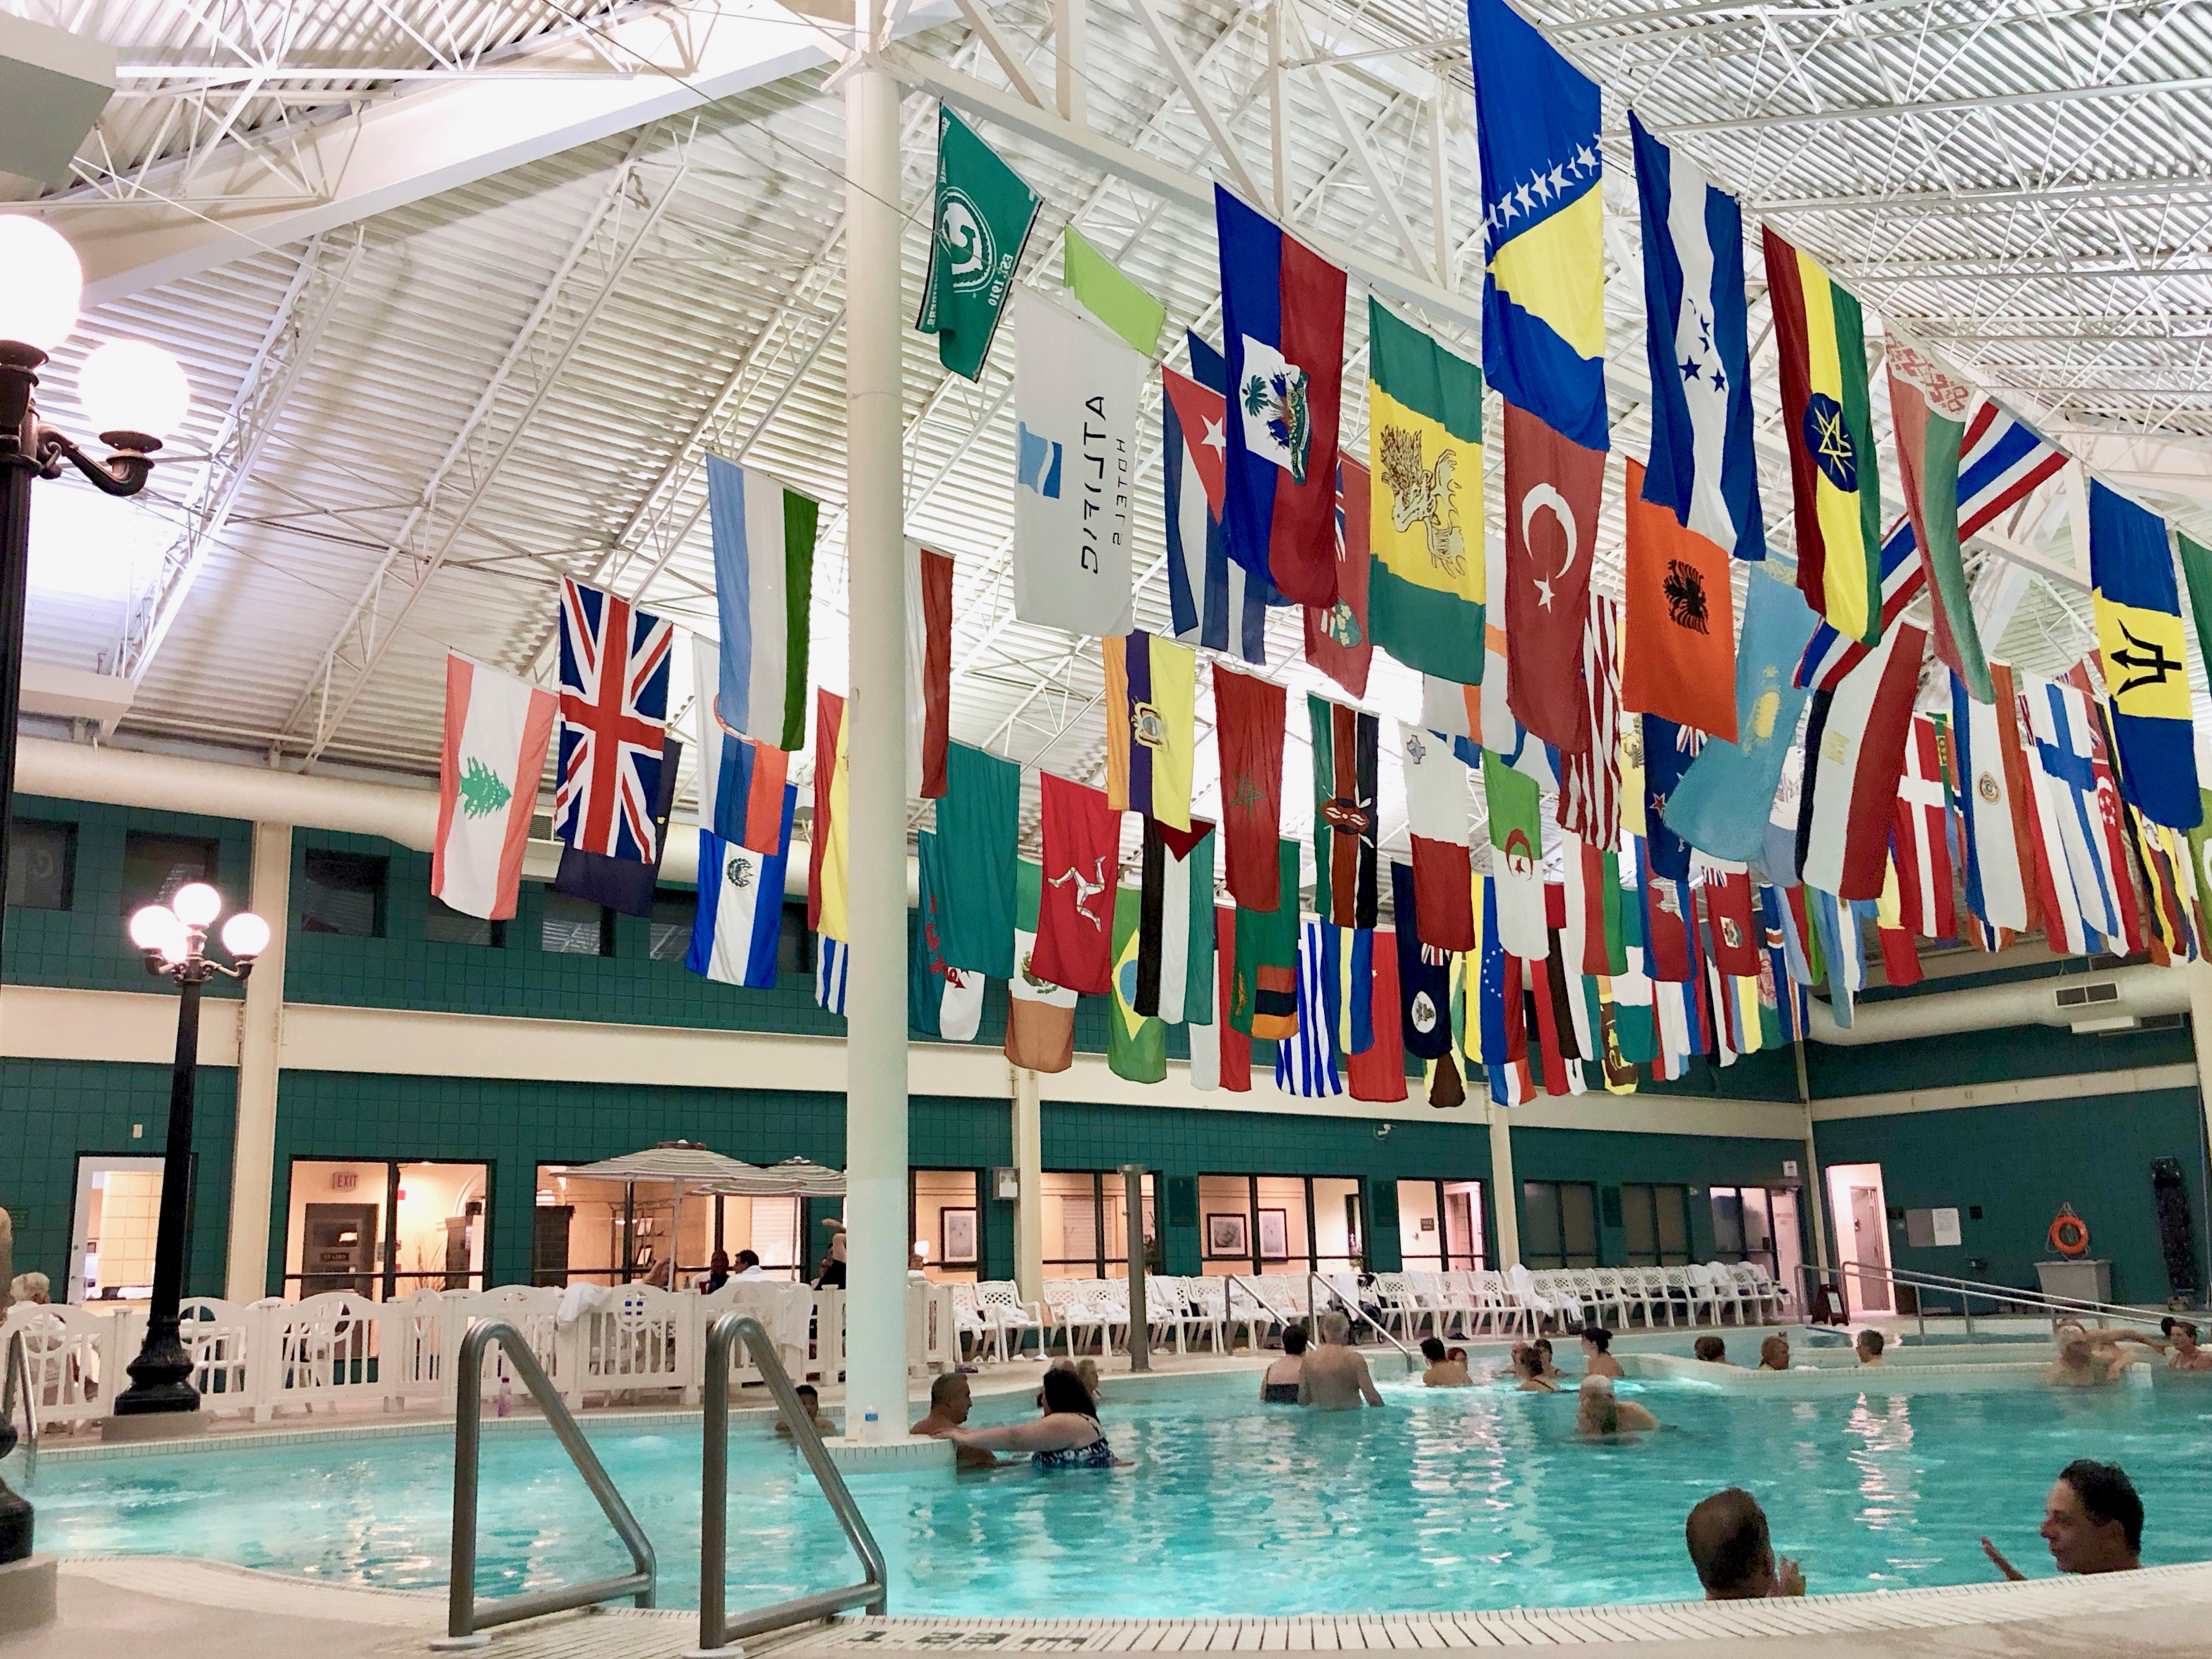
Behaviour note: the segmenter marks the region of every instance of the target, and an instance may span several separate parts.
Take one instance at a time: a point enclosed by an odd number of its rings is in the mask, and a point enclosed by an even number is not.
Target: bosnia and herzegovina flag
[[[1484,369],[1489,383],[1506,399],[1585,449],[1607,448],[1608,421],[1605,382],[1599,89],[1503,0],[1469,0],[1470,34],[1486,247],[1484,302]]]
[[[1395,315],[1370,296],[1369,308],[1370,471],[1372,483],[1368,606],[1370,632],[1374,643],[1409,668],[1462,685],[1478,685],[1483,678],[1486,601],[1483,521],[1482,375],[1480,369]]]
[[[1227,500],[1231,556],[1249,571],[1267,577],[1291,602],[1327,609],[1337,603],[1336,490],[1346,277],[1249,206],[1217,186],[1217,220],[1228,377]]]
[[[1843,635],[1872,644],[1882,635],[1881,492],[1870,411],[1863,316],[1858,302],[1815,264],[1770,229],[1763,229],[1763,246],[1778,347],[1784,428],[1790,445],[1798,558],[1798,584],[1810,605]]]
[[[2148,819],[2178,828],[2189,829],[2203,820],[2197,778],[2183,623],[2165,522],[2148,510],[2093,479],[2089,497],[2090,564],[2100,656],[2118,753],[2120,791]]]

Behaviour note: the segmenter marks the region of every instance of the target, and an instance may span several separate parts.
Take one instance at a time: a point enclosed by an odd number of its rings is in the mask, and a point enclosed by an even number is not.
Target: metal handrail
[[[1376,1319],[1355,1299],[1352,1305],[1342,1309],[1356,1323],[1364,1321],[1378,1333],[1404,1360],[1408,1374],[1422,1369],[1425,1363],[1416,1351],[1410,1349]],[[1309,1269],[1309,1302],[1316,1320],[1322,1309],[1312,1296],[1316,1283],[1328,1291],[1330,1300],[1341,1306],[1343,1299],[1340,1294],[1319,1272]]]
[[[629,1596],[639,1608],[653,1606],[658,1572],[653,1546],[518,1328],[505,1319],[476,1321],[462,1339],[458,1356],[452,1559],[447,1636],[430,1644],[437,1649],[483,1646],[486,1628]],[[555,1586],[509,1596],[479,1600],[475,1594],[482,1405],[482,1369],[486,1350],[496,1342],[528,1388],[572,1462],[629,1550],[633,1564],[632,1572],[574,1586]]]
[[[2030,1290],[1906,1269],[1877,1269],[1854,1263],[1842,1263],[1825,1271],[1808,1263],[1800,1265],[1807,1290],[1824,1277],[1855,1276],[1889,1285],[1934,1290],[1958,1296],[1968,1339],[1973,1339],[1972,1301],[1978,1297],[1997,1306],[2007,1304],[2027,1307],[2057,1316],[2089,1314],[2154,1329],[2160,1315],[2136,1308],[2057,1296],[2039,1290]],[[1927,1311],[1923,1306],[1917,1314],[1921,1333],[1924,1336]]]
[[[0,1386],[0,1424],[12,1423],[18,1398],[21,1400],[25,1428],[22,1442],[26,1449],[27,1468],[34,1474],[37,1467],[40,1436],[36,1415],[36,1398],[28,1369],[24,1332],[19,1329],[9,1334],[4,1363],[4,1386]]]
[[[735,1310],[718,1315],[706,1335],[698,1653],[732,1650],[745,1638],[835,1615],[856,1606],[879,1615],[885,1610],[888,1577],[884,1558],[784,1369],[769,1335],[757,1319]],[[727,1530],[729,1395],[732,1349],[741,1338],[765,1381],[783,1419],[866,1571],[860,1583],[778,1602],[731,1620],[726,1607]]]

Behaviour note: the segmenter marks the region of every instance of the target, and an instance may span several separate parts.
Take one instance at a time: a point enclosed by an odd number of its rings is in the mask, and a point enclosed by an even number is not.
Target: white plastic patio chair
[[[1777,1322],[1785,1322],[1792,1317],[1797,1299],[1792,1289],[1772,1276],[1763,1263],[1745,1264],[1752,1283],[1758,1288],[1762,1299],[1771,1303]]]
[[[1021,1301],[1018,1286],[1012,1281],[984,1281],[975,1287],[979,1313],[998,1333],[1000,1357],[1002,1361],[1024,1356],[1024,1333],[1035,1332],[1037,1339],[1037,1357],[1042,1358],[1046,1344],[1048,1324],[1043,1310],[1038,1305]]]
[[[1004,1357],[1002,1333],[995,1323],[984,1317],[978,1306],[976,1284],[957,1282],[951,1286],[956,1336],[962,1345],[963,1358],[980,1358],[996,1350],[1001,1360]]]
[[[1624,1327],[1629,1322],[1629,1314],[1640,1310],[1646,1329],[1656,1328],[1658,1310],[1665,1309],[1672,1324],[1672,1311],[1665,1293],[1663,1280],[1653,1268],[1626,1267],[1616,1271],[1616,1283],[1624,1305]]]
[[[1593,1310],[1601,1322],[1615,1329],[1626,1327],[1627,1309],[1615,1270],[1583,1269],[1572,1271],[1571,1275],[1586,1310]]]
[[[1418,1339],[1418,1327],[1425,1320],[1426,1314],[1403,1273],[1376,1274],[1369,1291],[1372,1300],[1380,1306],[1386,1327],[1394,1326],[1409,1344]]]
[[[1509,1277],[1501,1270],[1486,1270],[1479,1274],[1480,1294],[1492,1308],[1492,1330],[1527,1334],[1534,1333],[1536,1310],[1520,1299]]]
[[[1686,1305],[1691,1326],[1700,1323],[1705,1312],[1711,1311],[1715,1324],[1720,1323],[1720,1308],[1713,1290],[1702,1268],[1693,1265],[1663,1269],[1670,1297],[1678,1293]]]
[[[1717,1322],[1725,1322],[1725,1314],[1733,1310],[1737,1326],[1750,1323],[1752,1303],[1731,1265],[1717,1261],[1709,1261],[1705,1267],[1705,1278],[1713,1293],[1717,1311]]]
[[[1544,1290],[1540,1281],[1523,1265],[1516,1263],[1505,1270],[1506,1281],[1514,1300],[1534,1321],[1530,1329],[1540,1329],[1547,1320],[1558,1320],[1564,1329],[1565,1308]]]

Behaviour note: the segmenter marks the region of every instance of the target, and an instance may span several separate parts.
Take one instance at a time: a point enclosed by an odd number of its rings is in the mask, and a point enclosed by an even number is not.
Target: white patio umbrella
[[[713,1184],[754,1177],[764,1173],[758,1167],[712,1150],[699,1144],[678,1139],[566,1171],[568,1175],[617,1180],[626,1182],[668,1180],[672,1187],[670,1249],[671,1268],[670,1289],[674,1289],[682,1202],[687,1189],[696,1192],[717,1190]],[[631,1241],[625,1240],[625,1263],[633,1258]]]
[[[794,1195],[812,1199],[844,1197],[847,1190],[845,1174],[800,1157],[793,1157],[766,1167],[747,1166],[741,1171],[706,1183],[698,1190],[708,1194],[757,1196]]]

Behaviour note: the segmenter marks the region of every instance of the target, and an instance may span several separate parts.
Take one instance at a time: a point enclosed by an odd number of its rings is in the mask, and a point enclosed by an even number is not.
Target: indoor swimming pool
[[[1127,1471],[870,1476],[854,1489],[890,1561],[894,1613],[1151,1616],[1451,1610],[1681,1599],[1698,1593],[1682,1548],[1682,1517],[1701,1496],[1731,1483],[1750,1487],[1772,1516],[1777,1548],[1799,1559],[1815,1592],[1984,1583],[1994,1576],[1977,1542],[1984,1532],[2033,1576],[2051,1571],[2035,1529],[2055,1472],[2077,1455],[2123,1463],[2147,1503],[2146,1564],[2212,1558],[2212,1496],[2201,1452],[2212,1423],[2212,1379],[2099,1390],[1745,1398],[1687,1383],[1626,1384],[1668,1427],[1631,1444],[1578,1443],[1573,1398],[1382,1383],[1389,1410],[1333,1416],[1258,1405],[1255,1375],[1109,1381],[1102,1417]],[[61,1553],[173,1552],[347,1584],[428,1589],[447,1582],[452,1435],[447,1431],[118,1458],[46,1456],[33,1476],[15,1457],[5,1472],[37,1502],[40,1547]],[[532,1430],[485,1436],[480,1594],[617,1571],[626,1558],[550,1434]],[[732,1424],[729,1573],[732,1609],[849,1582],[857,1574],[832,1515],[790,1449],[754,1416]],[[658,1550],[664,1607],[696,1604],[700,1431],[600,1420],[586,1429]],[[1026,1394],[979,1400],[977,1424],[1025,1415]]]

